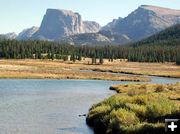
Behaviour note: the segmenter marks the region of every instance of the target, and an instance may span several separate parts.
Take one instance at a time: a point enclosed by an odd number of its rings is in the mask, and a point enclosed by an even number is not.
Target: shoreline
[[[87,78],[51,78],[47,77],[46,79],[46,77],[42,78],[38,77],[1,77],[0,75],[0,80],[3,79],[13,79],[17,80],[20,79],[18,80],[25,79],[29,79],[36,80],[34,79],[41,80],[97,80],[102,81],[100,80],[105,81],[113,81],[128,82],[150,82],[151,80],[150,79],[144,80],[137,80],[139,79],[135,80],[130,80],[126,79],[128,80],[121,79],[123,80],[119,79],[121,80],[116,79],[118,80],[114,79],[106,79],[92,78],[93,79]]]
[[[138,73],[132,72],[118,71],[120,72],[109,70],[103,70],[95,69],[90,71],[99,72],[107,72],[117,74],[133,75],[136,76],[145,76],[143,77],[152,76],[164,78],[180,78],[180,76],[176,76],[166,75],[162,75],[148,74]]]
[[[180,86],[180,82],[173,84],[123,84],[110,86],[109,90],[113,90],[117,93],[105,99],[96,104],[92,105],[86,117],[86,124],[92,128],[93,128],[94,132],[98,134],[101,133],[106,134],[123,133],[121,134],[132,133],[146,133],[150,132],[155,133],[164,133],[164,118],[178,118],[180,115],[180,102],[179,100],[180,96],[179,92]]]

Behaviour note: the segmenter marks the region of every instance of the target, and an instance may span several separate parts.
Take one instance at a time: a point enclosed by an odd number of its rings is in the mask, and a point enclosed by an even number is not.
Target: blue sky
[[[32,26],[40,26],[43,16],[45,13],[47,8],[51,8],[66,9],[71,10],[75,12],[79,12],[82,16],[84,21],[85,20],[91,20],[96,21],[102,25],[102,26],[113,20],[114,18],[123,17],[127,16],[127,15],[141,5],[152,5],[170,8],[176,9],[180,9],[180,0],[0,0],[0,33],[3,33],[14,32],[18,33],[25,28],[28,28]]]

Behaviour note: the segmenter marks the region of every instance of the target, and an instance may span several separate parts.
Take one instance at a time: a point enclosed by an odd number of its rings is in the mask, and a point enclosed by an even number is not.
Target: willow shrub
[[[101,134],[101,133],[106,134],[130,133],[145,132],[151,129],[155,132],[161,131],[163,127],[158,127],[160,126],[155,124],[160,123],[164,123],[164,117],[174,113],[178,111],[178,107],[172,101],[158,93],[150,93],[148,94],[131,96],[125,95],[120,95],[118,94],[113,96],[108,99],[106,99],[91,108],[87,117],[87,123],[91,126],[93,126],[96,133]]]

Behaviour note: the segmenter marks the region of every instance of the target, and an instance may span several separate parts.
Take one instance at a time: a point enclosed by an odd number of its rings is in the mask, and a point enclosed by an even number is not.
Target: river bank
[[[149,133],[147,132],[156,133],[164,133],[164,118],[179,118],[180,114],[180,82],[175,84],[131,84],[115,85],[110,87],[111,90],[116,90],[117,94],[112,96],[97,104],[93,105],[90,109],[86,120],[88,125],[94,128],[95,133],[100,134],[120,134],[118,133],[130,134]]]

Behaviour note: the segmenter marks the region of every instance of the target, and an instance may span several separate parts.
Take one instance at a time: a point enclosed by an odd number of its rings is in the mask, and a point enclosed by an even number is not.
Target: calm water
[[[87,113],[91,105],[98,102],[103,99],[113,94],[113,91],[108,90],[109,86],[115,84],[128,83],[126,82],[98,81],[92,80],[21,80],[1,79],[0,82],[0,134],[93,134],[93,131],[86,125],[85,121],[85,117],[79,117],[78,115]],[[173,79],[153,77],[153,83],[172,83],[180,81],[180,79]]]
[[[0,133],[5,134],[93,134],[92,130],[86,126],[85,121],[85,117],[79,117],[78,115],[87,113],[90,106],[108,96],[112,95],[114,92],[108,90],[110,85],[120,83],[118,82],[103,81],[81,80],[0,80]]]

